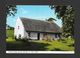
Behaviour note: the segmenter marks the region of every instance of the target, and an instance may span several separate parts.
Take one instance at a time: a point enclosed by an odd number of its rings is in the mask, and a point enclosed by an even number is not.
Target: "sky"
[[[7,18],[7,22],[6,23],[11,26],[14,27],[15,27],[15,24],[18,17],[22,17],[34,19],[39,20],[43,20],[47,19],[51,17],[57,20],[58,21],[54,21],[58,26],[62,27],[62,23],[61,20],[56,17],[55,10],[54,9],[50,9],[49,5],[17,5],[17,14],[16,12],[15,16],[8,16]]]

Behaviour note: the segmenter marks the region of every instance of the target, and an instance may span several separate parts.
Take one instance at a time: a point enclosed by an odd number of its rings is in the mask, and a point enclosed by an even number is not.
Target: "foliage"
[[[5,26],[9,28],[6,29],[10,30],[14,30],[14,27],[12,27],[8,25]]]
[[[58,41],[59,40],[48,42],[50,41],[41,40],[43,41],[33,41],[39,43],[49,44],[50,45],[46,46],[47,49],[45,50],[52,51],[73,51],[74,50],[74,46],[70,46],[68,45],[74,44],[74,40],[71,38],[72,39],[68,38],[66,39],[62,39],[66,42],[64,43],[62,40]]]
[[[62,38],[57,41],[59,41],[63,43],[66,43],[68,45],[70,44],[74,44],[74,39],[72,38]]]
[[[61,6],[56,5],[52,6],[54,5],[49,6],[51,7],[52,10],[54,7],[55,11],[55,12],[58,18],[62,20],[62,27],[63,33],[61,34],[65,37],[66,37],[70,36],[73,37],[74,33],[73,34],[74,30],[74,11],[71,5],[65,6],[59,5]]]
[[[10,5],[6,6],[7,11],[6,9],[6,14],[10,16],[13,15],[14,17],[17,12],[16,5]]]
[[[14,37],[14,31],[12,30],[6,30],[6,36],[9,37]]]

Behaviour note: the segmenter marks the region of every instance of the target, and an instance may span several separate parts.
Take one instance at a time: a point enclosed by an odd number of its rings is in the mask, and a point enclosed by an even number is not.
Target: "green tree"
[[[6,10],[7,8],[6,13],[7,17],[8,15],[11,16],[11,15],[14,16],[15,16],[15,15],[17,12],[16,5],[8,5],[7,7],[6,5]]]
[[[65,6],[59,5],[61,6],[56,5],[52,5],[50,6],[52,10],[53,9],[54,9],[56,14],[58,18],[62,20],[62,27],[63,33],[61,34],[65,37],[66,37],[70,36],[73,37],[74,33],[73,34],[74,30],[74,11],[72,6],[71,5]]]

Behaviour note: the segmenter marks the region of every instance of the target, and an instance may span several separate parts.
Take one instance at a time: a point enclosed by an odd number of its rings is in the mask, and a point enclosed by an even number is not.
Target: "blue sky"
[[[23,17],[30,18],[38,20],[43,20],[47,19],[51,17],[57,20],[58,21],[54,21],[55,23],[61,27],[62,25],[62,24],[61,20],[57,18],[55,14],[54,9],[52,11],[49,6],[50,5],[17,5],[17,12],[14,17],[12,16],[8,16],[7,19],[7,24],[13,27],[15,27],[15,24],[18,17]]]

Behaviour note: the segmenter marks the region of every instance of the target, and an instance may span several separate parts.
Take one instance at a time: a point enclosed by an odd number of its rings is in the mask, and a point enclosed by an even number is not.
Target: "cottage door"
[[[40,40],[40,33],[38,33],[38,37],[37,35],[38,40]]]

